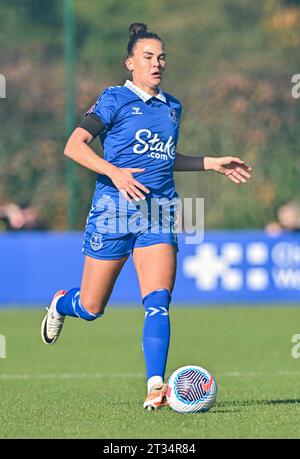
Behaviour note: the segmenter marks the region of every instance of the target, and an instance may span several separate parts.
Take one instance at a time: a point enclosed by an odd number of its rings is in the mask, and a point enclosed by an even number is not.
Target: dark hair
[[[136,43],[139,39],[154,39],[159,40],[162,44],[164,47],[164,43],[162,39],[156,34],[152,32],[148,32],[147,29],[147,25],[146,25],[142,23],[134,23],[129,26],[129,40],[126,51],[128,57],[132,56],[133,54],[134,47]]]

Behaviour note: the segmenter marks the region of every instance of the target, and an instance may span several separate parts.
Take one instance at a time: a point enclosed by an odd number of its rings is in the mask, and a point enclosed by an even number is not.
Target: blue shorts
[[[98,259],[120,259],[131,254],[134,248],[150,246],[156,244],[164,243],[172,245],[178,250],[177,235],[174,224],[176,213],[176,207],[168,200],[165,201],[152,198],[137,202],[128,203],[122,195],[118,197],[114,197],[104,194],[93,203],[87,218],[86,227],[84,235],[82,252],[86,255]]]

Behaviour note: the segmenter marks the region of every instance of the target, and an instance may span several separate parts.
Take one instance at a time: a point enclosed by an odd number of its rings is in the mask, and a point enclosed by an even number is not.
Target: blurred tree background
[[[144,22],[166,42],[168,68],[161,88],[183,101],[183,114],[178,151],[186,154],[220,156],[225,155],[238,155],[253,166],[254,178],[248,185],[239,187],[214,173],[175,173],[177,188],[182,197],[205,197],[205,228],[260,228],[275,217],[277,207],[290,199],[300,198],[299,184],[300,170],[299,154],[300,136],[299,122],[300,100],[291,97],[291,76],[300,72],[300,0],[266,0],[262,2],[247,0],[146,0],[74,0],[76,17],[76,108],[78,121],[105,87],[123,83],[127,76],[123,63],[128,37],[128,25],[133,22]],[[64,5],[62,0],[0,0],[1,73],[7,78],[7,99],[0,99],[0,203],[14,202],[20,205],[32,205],[37,208],[46,228],[62,230],[67,228],[67,201],[66,160],[63,155],[65,140],[64,33]],[[76,205],[78,209],[76,229],[83,229],[94,187],[95,174],[76,166]],[[102,153],[97,139],[93,145],[94,150]]]

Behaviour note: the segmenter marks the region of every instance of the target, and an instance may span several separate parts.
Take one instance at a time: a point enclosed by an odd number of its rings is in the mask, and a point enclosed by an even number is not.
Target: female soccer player
[[[126,260],[131,252],[138,277],[145,313],[143,336],[143,347],[147,376],[147,396],[143,406],[147,409],[155,409],[165,404],[165,391],[164,378],[170,338],[169,306],[175,278],[177,247],[177,235],[172,231],[162,231],[162,223],[157,219],[149,218],[152,202],[163,199],[171,201],[178,196],[174,188],[173,171],[200,171],[213,170],[223,174],[236,183],[246,183],[250,176],[251,167],[237,157],[191,157],[176,153],[181,109],[180,102],[159,88],[166,65],[165,45],[157,34],[147,31],[147,25],[136,23],[129,27],[129,42],[127,48],[126,66],[133,77],[122,86],[109,87],[102,92],[81,123],[70,136],[65,148],[65,155],[98,174],[91,209],[88,215],[83,245],[85,260],[81,288],[56,292],[41,327],[42,340],[48,344],[56,343],[66,316],[79,317],[90,322],[102,316],[116,280]],[[101,139],[105,159],[100,158],[88,145],[98,135]],[[138,211],[142,204],[147,204],[146,214]],[[137,224],[138,216],[144,221],[142,227]],[[170,215],[170,225],[174,224],[174,216]]]

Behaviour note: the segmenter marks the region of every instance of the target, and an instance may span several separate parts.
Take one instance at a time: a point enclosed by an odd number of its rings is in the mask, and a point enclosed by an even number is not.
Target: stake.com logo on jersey
[[[175,152],[176,154],[175,144],[171,135],[165,144],[159,137],[157,133],[153,133],[148,129],[141,129],[136,132],[135,138],[139,142],[134,145],[133,149],[134,153],[141,154],[145,153],[149,151],[148,156],[152,158],[166,160],[175,158]]]

